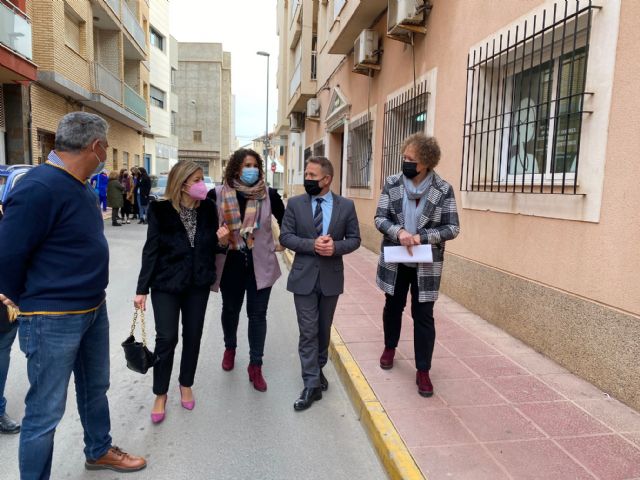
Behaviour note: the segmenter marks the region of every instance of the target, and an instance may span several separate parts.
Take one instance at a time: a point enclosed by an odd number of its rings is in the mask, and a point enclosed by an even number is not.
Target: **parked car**
[[[23,164],[25,165],[0,165],[0,209],[5,203],[9,194],[16,185],[30,169],[34,168],[34,165]]]
[[[151,179],[152,184],[149,197],[149,201],[155,201],[161,199],[164,195],[166,189],[167,183],[168,175],[160,175],[156,176],[152,176]]]

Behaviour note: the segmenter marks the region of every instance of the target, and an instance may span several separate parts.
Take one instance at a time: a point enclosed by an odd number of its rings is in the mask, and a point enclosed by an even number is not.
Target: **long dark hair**
[[[242,148],[235,151],[230,157],[225,170],[224,179],[224,183],[232,187],[234,179],[238,179],[240,176],[243,162],[246,156],[251,156],[255,158],[257,163],[257,167],[259,170],[259,178],[263,179],[263,161],[260,155],[255,151],[251,149]]]

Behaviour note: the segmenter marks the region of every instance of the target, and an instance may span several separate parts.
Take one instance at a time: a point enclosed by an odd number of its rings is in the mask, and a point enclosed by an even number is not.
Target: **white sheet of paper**
[[[418,245],[412,247],[413,256],[411,256],[405,246],[388,246],[384,247],[384,261],[390,263],[433,263],[432,249],[431,245]]]

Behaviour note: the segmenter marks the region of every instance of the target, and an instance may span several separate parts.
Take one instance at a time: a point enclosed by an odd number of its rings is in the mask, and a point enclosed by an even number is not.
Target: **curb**
[[[329,356],[368,435],[372,442],[378,456],[389,476],[393,480],[426,480],[402,439],[369,384],[335,327],[332,326]],[[282,255],[286,265],[290,270],[294,255],[290,250],[285,250]]]

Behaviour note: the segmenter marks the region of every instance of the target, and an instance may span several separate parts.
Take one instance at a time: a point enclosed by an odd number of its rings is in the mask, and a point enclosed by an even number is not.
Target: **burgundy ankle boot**
[[[222,363],[222,369],[226,371],[231,371],[234,367],[234,362],[236,349],[227,348],[224,353]]]
[[[380,358],[380,367],[385,370],[392,369],[393,365],[395,353],[395,348],[385,348],[381,357]]]
[[[416,371],[416,383],[418,386],[418,392],[421,396],[426,397],[431,397],[433,394],[433,386],[430,380],[429,371]]]
[[[249,364],[247,371],[248,371],[249,377],[250,382],[252,382],[255,389],[261,392],[265,392],[267,389],[267,384],[262,374],[261,365],[255,365]]]

